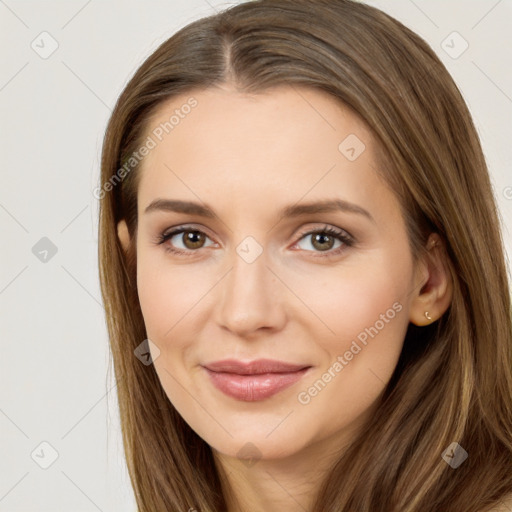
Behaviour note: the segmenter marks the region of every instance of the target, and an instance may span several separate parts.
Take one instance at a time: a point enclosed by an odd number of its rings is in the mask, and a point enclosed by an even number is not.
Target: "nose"
[[[257,258],[250,263],[236,253],[234,254],[232,267],[220,284],[218,308],[217,313],[220,327],[239,337],[249,337],[265,331],[277,331],[283,328],[286,321],[286,310],[284,302],[286,289],[269,266],[265,251]]]

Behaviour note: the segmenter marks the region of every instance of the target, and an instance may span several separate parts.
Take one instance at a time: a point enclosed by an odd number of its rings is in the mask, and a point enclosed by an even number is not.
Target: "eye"
[[[187,226],[182,226],[158,236],[157,244],[166,244],[165,249],[166,251],[177,254],[183,254],[188,255],[198,249],[205,247],[205,240],[209,238],[203,231]],[[176,242],[181,243],[182,247],[175,247]],[[173,238],[177,238],[175,242],[173,242]]]
[[[319,254],[320,257],[337,255],[346,249],[354,244],[354,240],[347,232],[329,226],[325,226],[321,229],[311,230],[303,234],[300,240],[296,245],[303,249],[305,248],[300,246],[301,240],[307,240],[307,237],[312,237],[309,245],[315,250],[312,252],[327,253],[325,254]],[[338,240],[339,245],[332,250]]]
[[[354,245],[354,239],[345,231],[327,225],[320,229],[312,230],[302,234],[299,241],[292,247],[298,247],[307,251],[321,253],[314,257],[325,257],[338,255],[348,247]],[[180,226],[158,236],[156,244],[161,245],[165,245],[165,250],[171,253],[181,255],[190,256],[199,249],[215,245],[213,242],[209,245],[205,245],[206,240],[210,238],[204,232],[191,226]],[[299,245],[308,237],[312,237],[310,245],[314,249],[312,251]],[[332,250],[336,242],[340,242],[338,246]]]

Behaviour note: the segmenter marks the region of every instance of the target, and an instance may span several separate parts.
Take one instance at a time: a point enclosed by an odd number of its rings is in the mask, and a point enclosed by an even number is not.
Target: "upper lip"
[[[218,372],[232,373],[242,375],[248,375],[270,373],[285,373],[298,371],[309,367],[311,365],[298,364],[294,364],[276,360],[266,359],[260,359],[247,362],[231,359],[224,359],[226,360],[217,361],[205,364],[203,366],[211,371]]]

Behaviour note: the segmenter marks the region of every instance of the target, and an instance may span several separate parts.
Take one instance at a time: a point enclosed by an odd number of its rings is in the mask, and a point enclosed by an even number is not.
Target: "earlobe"
[[[452,279],[447,261],[447,255],[444,249],[444,245],[438,234],[432,233],[427,244],[428,253],[419,268],[422,274],[422,278],[418,286],[414,291],[414,297],[411,303],[410,312],[410,322],[418,326],[424,326],[433,323],[443,315],[450,305],[453,292],[453,286]],[[425,272],[427,276],[425,281]]]
[[[117,234],[122,246],[124,251],[127,251],[130,243],[130,237],[126,222],[124,219],[120,221],[119,222],[117,226]]]

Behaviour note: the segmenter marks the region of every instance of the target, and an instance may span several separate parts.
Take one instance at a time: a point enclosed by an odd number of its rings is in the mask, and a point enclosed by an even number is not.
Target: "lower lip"
[[[270,373],[254,375],[242,375],[230,373],[215,372],[205,368],[214,386],[227,395],[236,399],[249,402],[263,400],[272,396],[289,387],[301,379],[309,369],[308,367],[295,372],[279,373]]]

